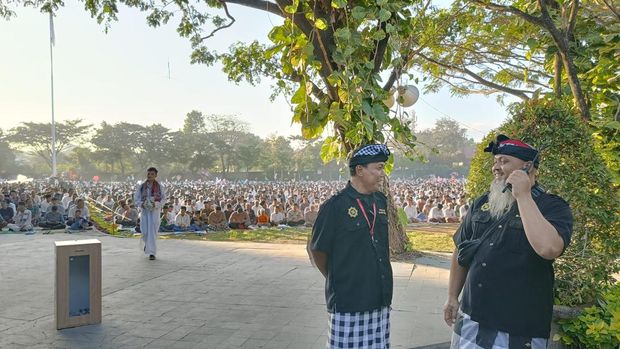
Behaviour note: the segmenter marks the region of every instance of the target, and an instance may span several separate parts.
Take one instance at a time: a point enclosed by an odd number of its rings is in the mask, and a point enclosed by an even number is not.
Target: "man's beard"
[[[489,212],[494,219],[500,218],[512,205],[515,201],[514,197],[510,191],[506,191],[502,193],[505,187],[505,180],[496,180],[498,179],[492,181],[490,188],[490,192],[488,196]]]

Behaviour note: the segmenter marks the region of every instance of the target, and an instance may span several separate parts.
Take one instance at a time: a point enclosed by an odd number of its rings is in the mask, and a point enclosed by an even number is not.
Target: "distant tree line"
[[[299,179],[338,178],[342,165],[332,162],[324,165],[320,155],[323,139],[306,140],[299,136],[287,137],[272,135],[264,139],[250,132],[247,124],[234,116],[220,115],[205,115],[198,111],[192,111],[185,116],[183,128],[175,131],[158,124],[144,126],[127,122],[112,124],[104,122],[97,126],[87,124],[80,120],[71,120],[56,123],[56,138],[57,160],[59,172],[77,178],[89,179],[96,175],[103,179],[126,178],[131,175],[141,175],[146,167],[154,166],[161,168],[163,176],[180,176],[184,178],[202,178]],[[421,146],[417,148],[416,160],[409,159],[394,146],[396,151],[394,174],[400,177],[408,177],[432,174],[444,176],[456,171],[466,176],[471,155],[467,156],[468,149],[473,149],[474,143],[456,121],[445,118],[437,121],[435,127],[415,134]],[[51,123],[24,122],[19,126],[4,131],[0,129],[0,177],[8,178],[20,173],[36,177],[49,175],[52,163],[51,146]]]

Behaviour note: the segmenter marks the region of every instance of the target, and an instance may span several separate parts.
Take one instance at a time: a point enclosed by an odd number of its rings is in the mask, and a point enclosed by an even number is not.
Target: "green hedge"
[[[574,348],[583,348],[616,349],[620,347],[620,284],[617,284],[607,291],[603,293],[597,304],[591,307],[585,308],[581,315],[574,319],[558,321],[562,330],[562,334],[556,334],[554,340],[560,340]]]
[[[478,148],[472,161],[466,189],[471,197],[478,196],[487,190],[492,179],[491,168],[491,155],[481,151],[497,133],[503,133],[511,137],[521,139],[537,148],[543,145],[550,147],[541,153],[541,164],[538,177],[540,182],[548,191],[564,198],[571,206],[574,217],[574,229],[571,245],[555,263],[556,273],[556,303],[570,306],[594,304],[601,291],[613,283],[612,274],[620,270],[620,222],[618,213],[620,202],[611,182],[610,172],[595,149],[592,137],[592,130],[574,114],[569,100],[554,101],[538,100],[514,105],[509,109],[512,117],[485,138]]]

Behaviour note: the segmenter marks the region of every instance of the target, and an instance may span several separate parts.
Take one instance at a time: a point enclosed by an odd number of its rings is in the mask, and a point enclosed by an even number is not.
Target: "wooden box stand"
[[[95,238],[87,240],[55,241],[56,264],[55,285],[55,300],[56,328],[60,329],[101,323],[101,242]]]

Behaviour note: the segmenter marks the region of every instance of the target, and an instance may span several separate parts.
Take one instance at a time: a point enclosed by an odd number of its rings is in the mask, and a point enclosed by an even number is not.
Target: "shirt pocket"
[[[529,242],[526,237],[522,221],[520,218],[515,217],[508,222],[504,235],[504,244],[507,249],[512,252],[519,253],[527,253],[531,248]]]
[[[491,215],[487,212],[482,212],[478,211],[473,213],[471,218],[473,227],[474,237],[465,237],[468,239],[472,239],[477,238],[483,235],[490,225],[491,221]]]

